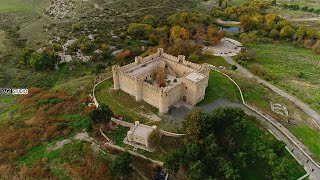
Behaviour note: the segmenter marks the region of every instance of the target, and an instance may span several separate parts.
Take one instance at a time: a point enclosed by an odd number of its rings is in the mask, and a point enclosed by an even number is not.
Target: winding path
[[[310,180],[320,180],[320,166],[316,163],[312,157],[312,153],[286,128],[274,118],[260,111],[260,110],[245,103],[243,96],[242,91],[239,85],[230,77],[226,74],[218,70],[214,70],[217,72],[224,75],[234,83],[237,87],[240,93],[243,105],[242,109],[248,114],[254,116],[264,124],[265,124],[269,131],[278,139],[282,141],[286,144],[286,147],[290,154],[296,159],[298,163],[304,166],[304,168],[307,172],[307,174],[298,179],[300,180],[308,176]],[[230,104],[234,107],[234,102]]]
[[[320,128],[320,116],[317,112],[312,109],[306,104],[302,102],[293,96],[287,93],[273,85],[258,77],[254,75],[246,69],[241,66],[237,63],[230,57],[225,57],[227,56],[223,57],[228,63],[232,65],[236,65],[238,67],[237,70],[238,71],[247,77],[255,79],[258,83],[268,88],[279,95],[287,99],[292,102],[301,109],[312,118],[316,125]]]

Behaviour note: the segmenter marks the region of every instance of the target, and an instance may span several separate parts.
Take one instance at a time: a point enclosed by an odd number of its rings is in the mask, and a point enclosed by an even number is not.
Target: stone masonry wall
[[[127,75],[120,71],[119,75],[119,79],[120,89],[126,92],[131,95],[136,96],[135,87],[134,89],[135,85],[135,80],[134,78]]]
[[[167,93],[169,97],[168,96],[169,101],[168,106],[170,106],[181,99],[182,99],[182,97],[184,94],[184,90],[185,86],[181,83],[181,84],[175,86],[169,90],[168,91]]]
[[[144,85],[143,88],[143,100],[153,106],[157,108],[159,108],[160,96],[160,92],[157,90],[147,85]]]
[[[169,68],[173,69],[177,76],[180,77],[186,76],[188,74],[192,72],[195,72],[195,70],[186,66],[181,65],[183,64],[178,64],[174,62],[170,61],[166,61]]]
[[[157,108],[162,109],[166,109],[178,101],[184,96],[188,97],[187,98],[187,103],[194,105],[201,100],[204,96],[208,81],[208,75],[204,73],[207,77],[203,80],[197,83],[184,79],[182,83],[173,87],[169,87],[163,88],[156,87],[143,81],[146,77],[150,77],[151,72],[147,72],[137,78],[129,75],[125,72],[133,68],[142,63],[154,60],[157,58],[161,58],[160,55],[166,61],[166,65],[174,71],[179,78],[187,75],[192,72],[198,72],[204,70],[203,66],[187,61],[186,61],[184,56],[177,57],[164,53],[162,49],[159,49],[158,52],[145,58],[137,57],[134,63],[129,64],[118,68],[113,68],[114,74],[118,75],[118,84],[120,84],[120,89],[136,97],[136,99],[142,100]]]

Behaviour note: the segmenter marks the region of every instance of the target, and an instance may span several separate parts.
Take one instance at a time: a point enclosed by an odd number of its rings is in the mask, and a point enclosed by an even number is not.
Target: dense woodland
[[[223,179],[246,179],[241,174],[244,169],[253,169],[261,177],[268,179],[285,179],[288,177],[293,177],[297,171],[291,168],[291,163],[289,159],[283,158],[287,152],[284,143],[276,140],[271,140],[263,136],[261,129],[256,129],[252,123],[252,118],[245,115],[242,109],[225,108],[221,108],[209,113],[205,113],[201,111],[196,111],[189,114],[184,123],[184,128],[187,135],[185,141],[185,145],[179,150],[171,154],[166,158],[165,165],[171,172],[176,173],[180,168],[184,168],[188,169],[188,179],[212,179],[216,178]]]

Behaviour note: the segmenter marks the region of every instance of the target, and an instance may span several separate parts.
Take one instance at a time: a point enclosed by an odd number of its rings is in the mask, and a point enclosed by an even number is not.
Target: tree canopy
[[[107,105],[103,104],[102,104],[98,107],[100,108],[95,109],[89,113],[90,117],[94,123],[96,123],[109,122],[111,117],[114,115],[112,111]]]
[[[265,133],[250,122],[251,117],[245,115],[243,110],[236,108],[219,108],[210,113],[206,113],[200,110],[198,110],[187,115],[184,127],[186,137],[184,146],[177,151],[170,154],[166,157],[164,166],[173,173],[179,170],[180,165],[188,166],[188,179],[237,179],[246,178],[241,176],[240,170],[247,168],[255,170],[260,169],[265,169],[260,175],[268,179],[276,179],[294,176],[295,172],[293,169],[290,169],[290,161],[284,157],[285,152],[284,143],[276,140],[271,140],[265,137]]]
[[[126,176],[130,175],[130,174],[133,170],[131,163],[132,163],[132,158],[130,153],[126,152],[125,152],[121,154],[113,161],[112,162],[110,166],[110,171],[113,177]]]

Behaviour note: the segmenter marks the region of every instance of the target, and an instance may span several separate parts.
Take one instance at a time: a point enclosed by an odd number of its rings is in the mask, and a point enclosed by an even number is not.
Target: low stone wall
[[[108,76],[108,77],[94,85],[92,92],[93,94],[93,100],[96,107],[97,108],[100,106],[97,100],[96,99],[95,94],[95,90],[97,86],[103,82],[112,78],[112,76]]]
[[[168,131],[160,130],[160,134],[165,135],[163,136],[176,137],[181,137],[185,136],[185,134],[181,134],[169,132]]]
[[[115,118],[111,118],[111,121],[115,122],[117,124],[125,127],[129,127],[129,128],[135,125],[132,123],[127,122],[120,120],[119,120]],[[181,134],[169,132],[168,131],[160,130],[160,134],[171,137],[180,137],[185,136],[185,134]]]
[[[125,127],[129,127],[129,128],[135,125],[132,123],[127,122],[120,120],[119,120],[115,118],[111,118],[111,121],[115,122],[117,124]]]

